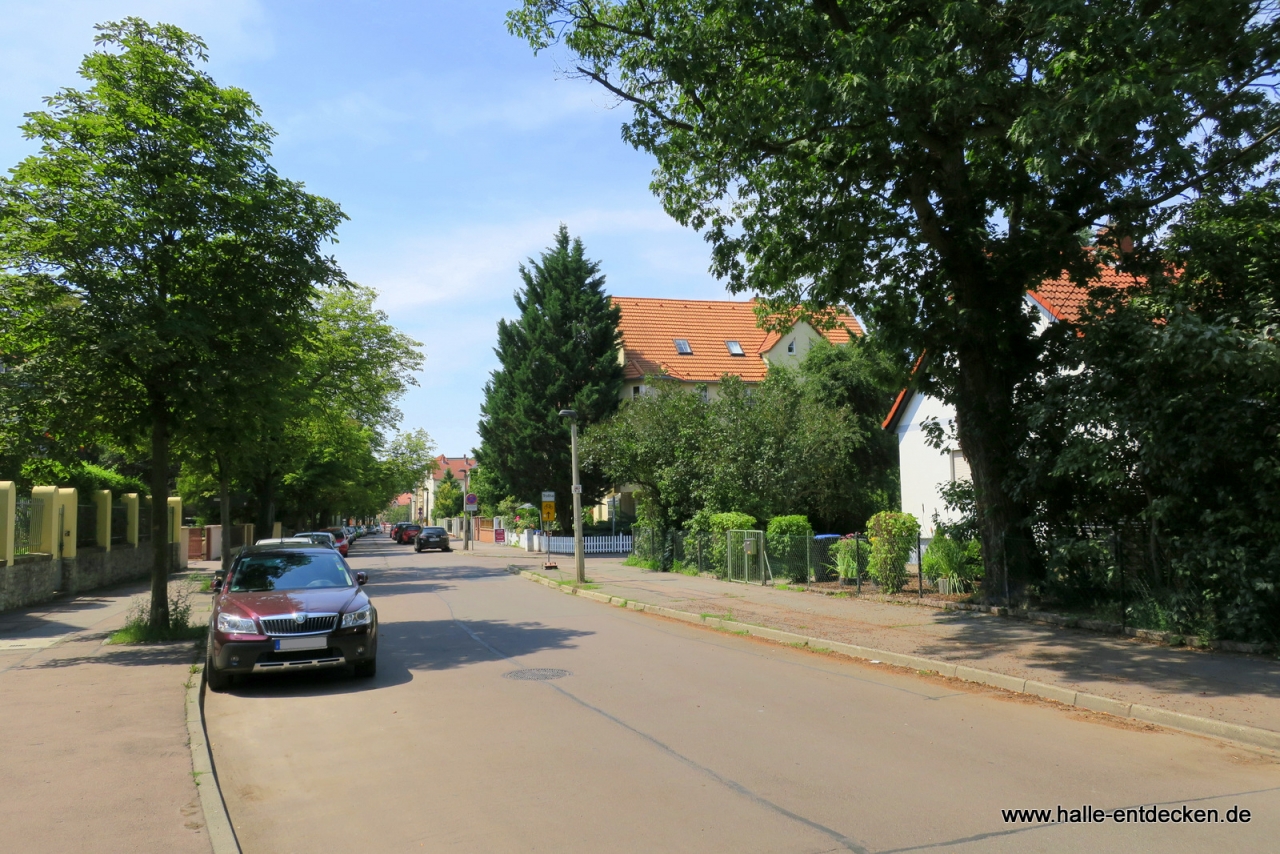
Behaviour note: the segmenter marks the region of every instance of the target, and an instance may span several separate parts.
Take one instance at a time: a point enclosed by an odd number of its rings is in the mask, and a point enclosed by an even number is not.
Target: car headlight
[[[341,628],[346,628],[370,624],[372,620],[372,616],[373,612],[372,605],[367,604],[359,610],[342,615]]]
[[[253,619],[233,615],[224,612],[218,615],[217,628],[218,632],[227,633],[257,634],[257,629]]]

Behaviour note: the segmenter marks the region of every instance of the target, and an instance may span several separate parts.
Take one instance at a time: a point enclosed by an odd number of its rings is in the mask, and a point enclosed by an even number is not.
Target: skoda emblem
[[[301,625],[306,621],[307,617],[305,613],[294,614],[294,618],[297,623]]]

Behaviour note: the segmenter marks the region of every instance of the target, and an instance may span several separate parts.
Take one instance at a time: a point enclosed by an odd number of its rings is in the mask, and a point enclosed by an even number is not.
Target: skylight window
[[[739,341],[733,340],[729,340],[725,342],[729,353],[733,356],[744,356],[745,354]]]
[[[681,355],[692,355],[693,352],[687,339],[673,339],[677,353]]]

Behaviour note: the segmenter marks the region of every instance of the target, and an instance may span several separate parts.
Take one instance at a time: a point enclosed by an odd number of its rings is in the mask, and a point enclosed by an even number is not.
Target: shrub
[[[954,593],[970,588],[972,584],[982,573],[979,543],[975,540],[963,544],[945,533],[934,537],[923,555],[921,568],[925,577],[935,582],[939,579],[945,579]]]
[[[884,591],[894,593],[902,588],[906,577],[905,563],[916,543],[919,533],[919,524],[913,515],[891,511],[883,511],[871,517],[867,524],[867,532],[871,547],[871,552],[868,572]]]
[[[861,568],[862,548],[861,543],[851,534],[837,541],[831,548],[831,554],[835,560],[834,568],[839,578],[850,579],[857,578]]]
[[[723,577],[727,575],[727,532],[731,530],[754,530],[757,523],[755,518],[747,514],[735,512],[717,513],[704,509],[697,512],[686,524],[686,533],[691,534],[707,534],[709,542],[708,549],[711,569],[716,575]]]
[[[774,569],[786,575],[793,581],[800,583],[807,583],[809,574],[808,553],[809,544],[813,536],[813,530],[806,516],[801,515],[775,516],[767,526],[767,549],[771,564],[775,562],[781,565]]]

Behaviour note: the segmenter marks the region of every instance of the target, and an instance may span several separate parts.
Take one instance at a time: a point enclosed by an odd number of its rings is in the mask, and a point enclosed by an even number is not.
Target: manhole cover
[[[569,671],[561,669],[547,668],[531,668],[511,671],[503,675],[510,679],[540,681],[545,681],[557,679],[570,675]]]

